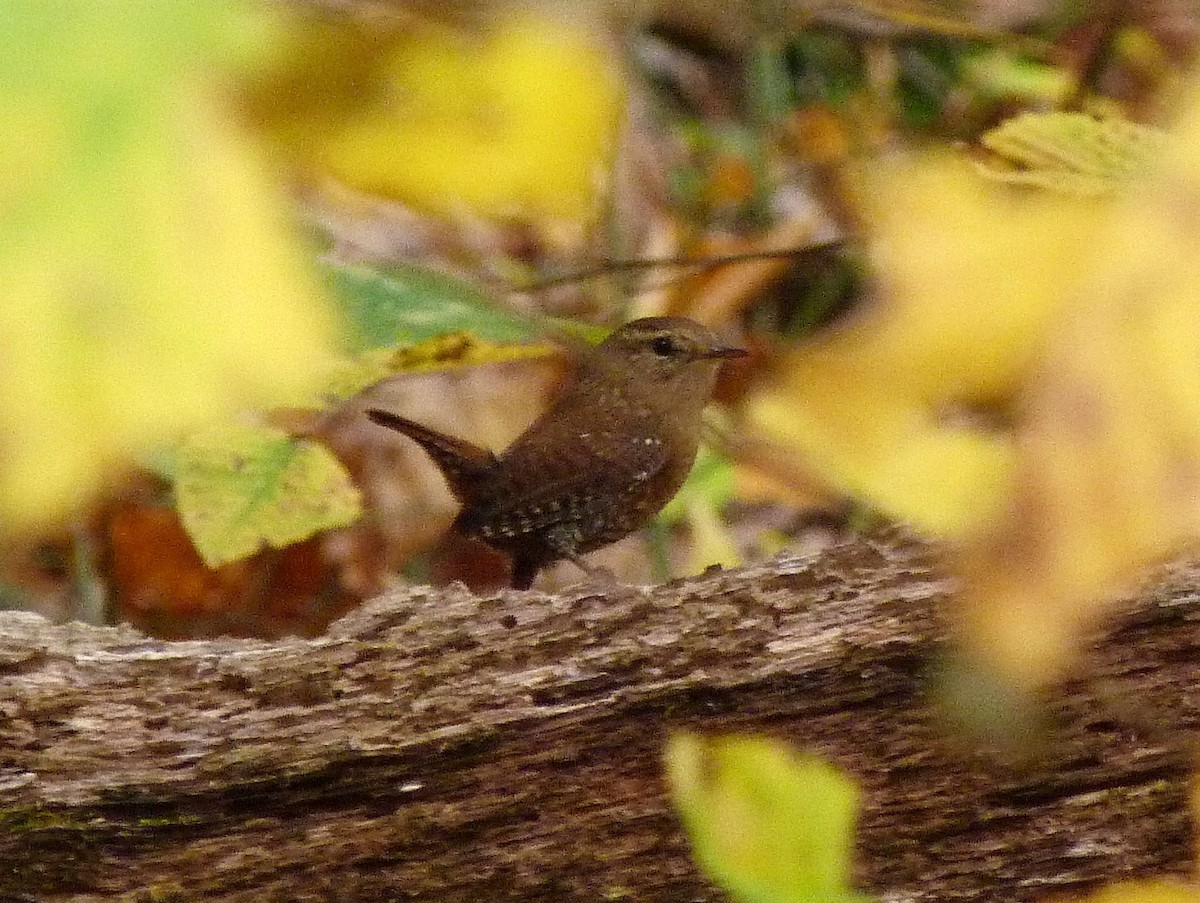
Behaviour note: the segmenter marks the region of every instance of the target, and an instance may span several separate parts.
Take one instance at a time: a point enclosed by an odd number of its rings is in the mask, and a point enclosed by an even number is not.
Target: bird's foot
[[[589,567],[584,572],[584,578],[579,584],[575,584],[570,588],[582,588],[598,592],[602,592],[618,588],[623,585],[617,578],[613,571],[604,567]]]
[[[633,591],[633,587],[619,580],[612,570],[602,566],[592,565],[573,557],[571,561],[584,573],[584,579],[580,582],[567,587],[568,592],[609,597],[622,596]]]

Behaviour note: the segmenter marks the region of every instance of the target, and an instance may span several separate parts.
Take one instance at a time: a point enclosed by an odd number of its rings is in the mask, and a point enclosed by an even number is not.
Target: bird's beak
[[[749,355],[749,351],[741,348],[726,346],[718,346],[705,351],[700,357],[703,359],[729,359],[745,357]]]

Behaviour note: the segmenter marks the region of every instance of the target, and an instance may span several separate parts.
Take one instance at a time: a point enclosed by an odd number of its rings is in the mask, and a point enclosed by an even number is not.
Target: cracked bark
[[[945,642],[938,609],[948,589],[919,543],[893,536],[851,540],[817,555],[605,598],[512,594],[480,599],[455,589],[410,589],[376,600],[315,640],[158,643],[129,630],[51,625],[31,615],[0,614],[0,900],[200,899],[229,901],[406,900],[569,900],[710,901],[724,898],[695,871],[661,785],[660,757],[665,733],[673,727],[769,732],[816,751],[853,773],[865,788],[859,844],[859,885],[895,900],[1032,900],[1106,879],[1183,872],[1193,856],[1188,800],[1192,740],[1200,705],[1200,564],[1165,568],[1088,656],[1079,676],[1052,694],[1052,738],[1035,764],[1016,767],[952,739],[926,697],[926,678]]]

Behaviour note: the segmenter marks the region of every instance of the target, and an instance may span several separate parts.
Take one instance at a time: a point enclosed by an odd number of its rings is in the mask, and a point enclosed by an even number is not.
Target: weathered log
[[[723,898],[694,868],[662,786],[661,751],[669,728],[770,732],[812,749],[852,772],[865,788],[859,883],[894,900],[1031,900],[1107,879],[1185,871],[1192,857],[1189,742],[1200,708],[1200,565],[1176,565],[1151,586],[1051,702],[1055,726],[1037,762],[1014,767],[950,737],[926,689],[945,642],[939,607],[949,587],[915,541],[855,539],[813,556],[656,587],[560,597],[509,593],[481,599],[457,589],[406,589],[369,603],[316,640],[161,643],[125,629],[52,626],[32,615],[0,615],[0,900],[199,899],[229,901],[403,900],[438,901],[709,901]]]

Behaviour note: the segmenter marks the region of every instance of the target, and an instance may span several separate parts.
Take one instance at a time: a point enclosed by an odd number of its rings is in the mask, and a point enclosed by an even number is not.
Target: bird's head
[[[695,384],[698,392],[709,393],[722,360],[745,356],[745,350],[727,345],[706,327],[692,320],[680,317],[653,317],[635,320],[625,324],[608,336],[596,350],[602,355],[617,364],[630,367],[631,377],[651,383],[685,386]]]

